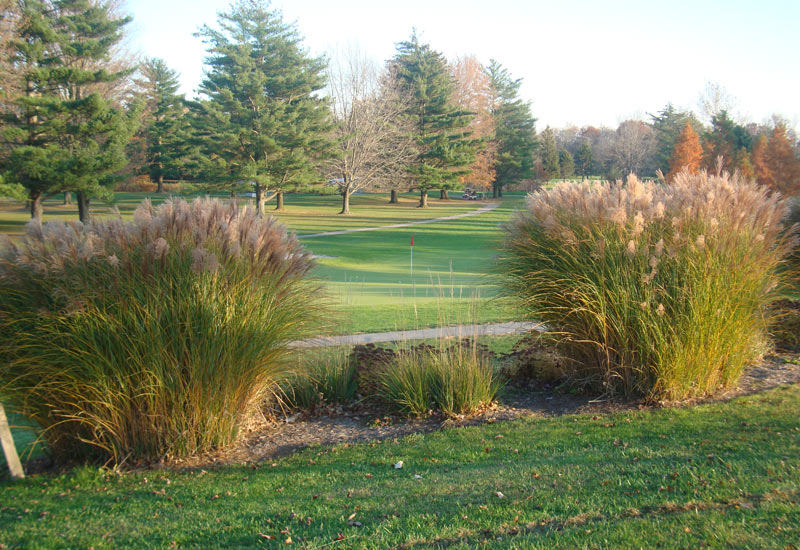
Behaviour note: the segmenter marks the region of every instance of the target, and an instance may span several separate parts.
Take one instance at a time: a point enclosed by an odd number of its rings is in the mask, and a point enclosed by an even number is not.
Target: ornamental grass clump
[[[43,225],[32,222],[21,242],[4,242],[0,255],[0,397],[5,404],[38,423],[51,452],[60,458],[97,458],[117,463],[177,457],[222,447],[236,438],[239,427],[258,411],[277,383],[295,367],[287,344],[310,334],[318,318],[317,286],[307,278],[313,260],[274,218],[260,219],[255,211],[204,198],[193,202],[167,201],[155,209],[147,200],[136,210],[132,224],[116,219],[94,221],[88,224],[52,222]]]
[[[507,292],[517,297],[531,317],[544,322],[560,336],[562,350],[571,361],[570,372],[575,381],[593,385],[609,393],[642,394],[652,399],[677,399],[708,394],[736,383],[745,367],[760,357],[767,337],[769,305],[780,296],[783,280],[779,267],[793,245],[793,232],[784,230],[780,220],[786,215],[787,204],[777,195],[737,175],[681,174],[669,185],[641,182],[631,175],[626,183],[566,184],[530,195],[527,207],[509,225],[504,249],[498,264]]]
[[[415,346],[397,353],[392,363],[378,373],[378,396],[392,407],[403,413],[418,416],[433,410],[439,411],[447,416],[452,416],[471,413],[491,403],[502,385],[492,367],[490,353],[473,341],[446,346],[442,341],[437,347],[426,345]]]

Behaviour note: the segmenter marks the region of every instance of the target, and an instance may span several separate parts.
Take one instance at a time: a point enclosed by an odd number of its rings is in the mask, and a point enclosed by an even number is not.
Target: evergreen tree
[[[199,33],[209,45],[207,74],[199,89],[204,99],[192,104],[204,175],[212,186],[234,192],[244,186],[254,187],[258,212],[262,215],[266,191],[277,197],[277,210],[283,209],[283,193],[298,185],[319,180],[317,166],[332,150],[330,114],[327,101],[317,94],[325,86],[324,59],[310,57],[301,46],[301,39],[294,25],[284,23],[280,12],[272,11],[266,0],[239,0],[227,12],[218,15],[218,30],[204,26]]]
[[[428,192],[433,189],[450,190],[458,187],[460,177],[469,171],[465,169],[473,162],[481,140],[473,139],[469,130],[472,115],[468,112],[458,109],[453,100],[454,82],[443,55],[426,44],[421,44],[415,32],[409,40],[398,44],[396,56],[390,61],[389,66],[400,87],[408,96],[408,108],[405,115],[410,119],[416,151],[415,159],[407,170],[420,192],[420,207],[427,207]]]
[[[111,49],[122,37],[122,30],[131,18],[113,18],[108,3],[88,0],[62,0],[50,2],[35,0],[20,0],[21,19],[16,38],[11,45],[12,60],[24,81],[23,94],[13,102],[14,108],[4,114],[3,138],[8,151],[2,163],[7,182],[22,184],[28,191],[32,217],[41,219],[43,197],[49,194],[72,190],[77,192],[80,220],[87,221],[89,199],[94,196],[109,196],[107,186],[113,183],[113,174],[126,164],[124,148],[134,130],[138,113],[127,113],[114,106],[97,92],[97,88],[127,76],[127,71],[109,71],[105,65]]]
[[[591,146],[588,140],[584,139],[581,145],[576,152],[574,159],[575,170],[577,174],[581,176],[582,180],[592,174],[593,167],[594,163]]]
[[[752,148],[752,136],[745,127],[734,122],[728,115],[727,111],[723,110],[713,117],[711,131],[707,133],[704,145],[705,157],[705,167],[712,171],[716,170],[717,159],[722,157],[722,169],[732,172],[741,165],[741,158],[748,155]]]
[[[567,149],[559,149],[559,168],[560,174],[562,178],[567,178],[571,177],[574,173],[574,160],[572,156]]]
[[[541,139],[542,144],[541,157],[542,163],[545,175],[545,179],[549,180],[560,177],[560,173],[559,156],[553,131],[548,127],[542,132]]]
[[[529,102],[519,99],[519,89],[522,83],[521,79],[512,79],[508,71],[493,59],[488,70],[492,88],[495,96],[491,112],[495,120],[496,127],[494,140],[496,153],[495,170],[495,178],[492,185],[495,196],[502,196],[502,188],[530,178],[533,174],[534,160],[533,155],[537,146],[535,120],[532,116]]]
[[[673,149],[669,164],[669,171],[667,175],[667,181],[671,181],[678,172],[685,170],[692,174],[696,174],[700,171],[703,158],[703,149],[700,143],[699,137],[688,121],[684,127]]]
[[[163,185],[165,177],[176,179],[181,176],[182,161],[186,154],[185,146],[189,138],[187,120],[184,114],[184,97],[177,93],[179,86],[178,73],[168,67],[164,60],[157,58],[145,60],[140,70],[142,78],[136,81],[141,89],[140,95],[144,101],[144,123],[139,133],[143,141],[144,155],[150,177],[158,186],[157,193],[163,193]]]
[[[690,124],[696,133],[703,127],[695,117],[693,113],[677,109],[669,102],[657,115],[651,115],[651,125],[655,134],[654,169],[667,175],[671,168],[671,160],[675,146],[679,139],[686,125]]]

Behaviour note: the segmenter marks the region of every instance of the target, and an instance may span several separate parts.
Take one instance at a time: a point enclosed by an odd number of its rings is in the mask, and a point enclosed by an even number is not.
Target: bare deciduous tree
[[[346,53],[335,55],[328,68],[329,86],[333,115],[335,120],[338,155],[328,162],[327,171],[343,200],[341,214],[349,214],[349,196],[360,189],[375,187],[392,180],[395,175],[402,174],[411,157],[411,144],[403,115],[407,107],[407,101],[392,79],[378,71],[377,66],[356,49],[352,48]]]
[[[612,155],[623,176],[630,174],[640,174],[651,158],[654,148],[653,129],[641,120],[628,120],[621,123],[616,132]]]
[[[734,97],[729,94],[725,88],[718,83],[714,82],[706,82],[705,86],[698,99],[698,106],[701,116],[705,122],[710,123],[714,117],[718,115],[723,111],[729,112],[734,108],[736,101]]]

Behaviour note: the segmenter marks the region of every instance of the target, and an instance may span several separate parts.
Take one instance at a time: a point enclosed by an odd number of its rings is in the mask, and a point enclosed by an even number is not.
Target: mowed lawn
[[[292,456],[257,464],[180,471],[154,470],[118,474],[85,466],[61,475],[39,475],[20,482],[0,481],[0,543],[7,548],[360,548],[372,549],[477,548],[621,548],[797,549],[800,531],[800,386],[791,386],[727,402],[683,408],[523,420],[441,431],[380,442],[310,448]],[[392,467],[402,459],[402,470]]]
[[[301,239],[318,258],[318,266],[313,274],[324,281],[332,307],[330,333],[374,332],[456,324],[513,320],[520,316],[508,303],[495,299],[496,289],[488,274],[502,237],[500,225],[509,220],[514,209],[523,206],[524,194],[506,195],[497,209],[463,218],[409,227]],[[352,215],[340,216],[340,196],[287,195],[284,212],[272,212],[274,201],[266,206],[268,210],[300,236],[326,232],[368,227],[377,227],[458,215],[482,208],[486,203],[456,199],[443,201],[431,197],[429,209],[417,209],[418,196],[414,194],[400,194],[400,205],[388,204],[388,195],[359,193],[351,198]],[[28,213],[19,205],[7,206],[0,210],[0,233],[21,234],[28,219]],[[165,195],[137,193],[117,193],[115,205],[124,219],[130,219],[136,206],[146,197],[157,203],[166,199]],[[59,199],[46,201],[44,219],[76,219],[75,206],[63,206]],[[98,204],[92,207],[95,216],[112,215],[109,206]],[[410,242],[412,235],[415,240],[412,276]]]

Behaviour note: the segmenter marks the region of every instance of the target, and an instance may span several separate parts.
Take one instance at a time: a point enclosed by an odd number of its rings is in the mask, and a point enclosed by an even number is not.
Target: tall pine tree
[[[709,170],[715,170],[718,159],[722,158],[722,169],[732,172],[740,167],[744,157],[748,156],[752,148],[752,136],[746,128],[732,120],[726,111],[722,110],[712,117],[712,124],[711,131],[707,133],[704,145],[705,157],[705,167]]]
[[[519,98],[519,89],[522,83],[521,79],[512,79],[508,71],[493,59],[488,69],[491,85],[494,92],[494,99],[492,103],[492,114],[495,119],[495,147],[496,153],[495,178],[492,184],[494,197],[501,196],[504,186],[515,184],[532,176],[533,168],[533,154],[537,146],[535,127],[535,118],[531,116],[530,103]]]
[[[284,192],[298,185],[319,179],[318,164],[332,150],[330,114],[327,102],[317,94],[325,86],[324,59],[310,57],[301,46],[301,39],[294,25],[284,23],[280,12],[271,10],[269,2],[262,0],[239,0],[227,12],[218,15],[218,30],[204,25],[199,34],[208,43],[207,74],[199,89],[204,99],[193,104],[196,135],[202,144],[204,175],[212,185],[234,191],[244,186],[254,186],[258,212],[262,215],[266,191],[277,197],[277,209],[282,209]]]
[[[460,177],[469,171],[464,169],[473,162],[481,140],[473,139],[469,130],[472,115],[468,112],[458,109],[453,100],[454,82],[443,55],[426,44],[421,44],[415,32],[409,40],[398,44],[397,53],[388,65],[400,87],[408,95],[408,108],[405,115],[410,119],[416,151],[414,160],[408,168],[408,172],[420,192],[420,207],[427,207],[428,192],[433,189],[447,190],[455,188],[459,183]]]
[[[690,124],[695,133],[703,127],[695,117],[693,113],[676,109],[670,102],[657,115],[650,115],[655,141],[654,159],[655,169],[663,174],[667,174],[671,168],[670,162],[676,145],[686,124]]]
[[[134,131],[138,113],[126,113],[99,94],[98,87],[123,79],[128,72],[109,70],[110,51],[122,37],[123,28],[131,19],[127,17],[114,18],[107,2],[84,0],[58,0],[51,2],[36,0],[20,0],[21,22],[17,31],[18,35],[11,45],[12,62],[20,69],[24,93],[14,101],[15,108],[5,113],[3,136],[8,152],[2,163],[6,180],[22,184],[28,192],[32,217],[41,219],[43,198],[48,194],[72,190],[77,192],[80,219],[85,222],[89,218],[88,206],[90,197],[108,195],[107,186],[113,182],[113,174],[126,164],[124,147]]]
[[[141,78],[136,81],[141,90],[140,95],[144,101],[144,113],[143,122],[139,135],[143,141],[145,162],[152,181],[157,183],[157,192],[162,194],[165,177],[176,179],[181,175],[182,162],[186,154],[186,144],[189,138],[188,131],[188,119],[184,115],[184,97],[177,93],[179,86],[178,73],[168,67],[165,61],[159,58],[152,58],[145,61],[140,68]]]
[[[594,163],[592,151],[590,143],[588,139],[584,139],[576,152],[574,159],[575,170],[578,175],[580,175],[583,181],[588,176],[592,174]]]
[[[559,156],[554,134],[553,130],[549,126],[542,132],[541,139],[542,143],[541,158],[546,180],[560,177],[560,171]]]

